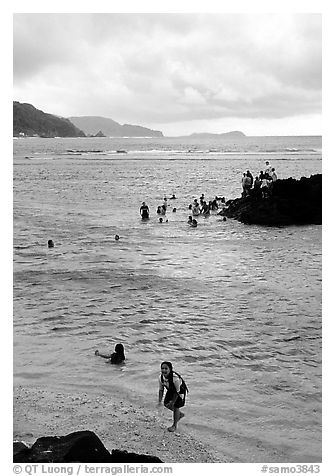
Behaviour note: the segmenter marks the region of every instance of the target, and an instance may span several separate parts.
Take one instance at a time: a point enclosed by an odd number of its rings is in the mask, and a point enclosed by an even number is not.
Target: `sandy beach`
[[[35,442],[37,438],[44,436],[62,436],[75,431],[84,430],[90,430],[96,433],[108,450],[118,449],[157,456],[165,463],[197,463],[232,462],[216,454],[192,437],[182,423],[176,433],[168,433],[167,428],[170,422],[171,416],[169,410],[155,408],[152,413],[129,402],[120,400],[118,396],[102,393],[79,393],[18,385],[14,390],[13,439],[23,441],[30,445]]]

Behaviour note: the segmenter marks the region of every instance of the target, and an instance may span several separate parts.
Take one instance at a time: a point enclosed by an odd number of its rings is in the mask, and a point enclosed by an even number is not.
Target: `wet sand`
[[[62,436],[75,431],[88,430],[95,432],[108,450],[117,449],[156,456],[160,458],[164,463],[198,463],[231,462],[222,455],[215,454],[199,441],[193,438],[181,422],[176,433],[169,433],[166,428],[172,424],[172,413],[162,407],[156,408],[151,412],[128,401],[120,400],[120,396],[94,392],[80,393],[20,385],[14,388],[14,402],[13,439],[23,441],[30,445],[35,442],[37,438],[44,436]]]

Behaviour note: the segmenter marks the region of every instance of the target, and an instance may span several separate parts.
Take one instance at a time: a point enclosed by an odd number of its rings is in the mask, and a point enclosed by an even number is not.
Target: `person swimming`
[[[188,219],[188,224],[191,224],[193,219],[192,216],[189,216]]]
[[[192,219],[192,222],[190,223],[191,227],[197,227],[197,220],[196,219]]]
[[[116,234],[115,236],[115,240],[118,241],[120,239],[119,235]]]
[[[95,355],[106,359],[110,359],[110,363],[113,364],[120,364],[124,362],[125,360],[124,348],[123,344],[119,343],[115,345],[115,351],[111,354],[109,355],[105,354],[101,354],[98,349],[95,351]]]
[[[53,248],[54,247],[54,243],[53,240],[49,239],[47,243],[48,244],[48,248]]]

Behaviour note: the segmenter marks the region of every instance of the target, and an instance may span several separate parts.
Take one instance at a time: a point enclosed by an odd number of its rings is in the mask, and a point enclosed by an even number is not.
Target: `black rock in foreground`
[[[246,224],[255,224],[273,226],[302,225],[311,224],[322,224],[322,174],[313,175],[309,178],[303,177],[299,180],[291,178],[276,181],[272,185],[272,190],[269,198],[262,198],[252,189],[249,197],[227,201],[228,208],[223,211],[222,214]]]
[[[88,431],[80,431],[59,437],[44,437],[37,439],[30,449],[21,442],[14,442],[13,463],[72,463],[76,462],[85,463],[163,463],[158,457],[143,454],[129,453],[127,451],[113,450],[110,454],[101,441],[94,432]]]

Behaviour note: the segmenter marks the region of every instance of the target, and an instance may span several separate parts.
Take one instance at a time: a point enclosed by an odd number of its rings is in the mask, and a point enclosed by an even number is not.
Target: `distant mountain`
[[[50,114],[37,109],[30,104],[13,101],[13,137],[24,136],[55,137],[85,137],[85,133],[79,129],[67,119]]]
[[[98,116],[80,116],[76,117],[70,117],[69,120],[88,135],[96,135],[99,131],[108,137],[164,137],[161,131],[152,130],[141,126],[126,124],[122,125],[111,119]]]
[[[221,133],[216,133],[218,134],[212,133],[194,133],[186,137],[199,138],[217,138],[221,137],[228,138],[237,138],[246,137],[246,136],[243,132],[239,131],[229,131],[231,132]]]

